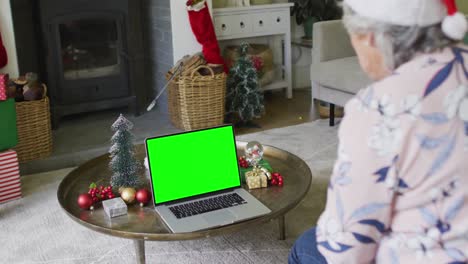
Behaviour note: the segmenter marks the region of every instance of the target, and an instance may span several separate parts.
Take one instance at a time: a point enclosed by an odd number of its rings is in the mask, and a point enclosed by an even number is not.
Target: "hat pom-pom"
[[[458,12],[450,16],[448,16],[443,20],[442,27],[443,32],[450,38],[456,40],[462,40],[467,32],[468,28],[468,23],[466,18],[462,13]]]

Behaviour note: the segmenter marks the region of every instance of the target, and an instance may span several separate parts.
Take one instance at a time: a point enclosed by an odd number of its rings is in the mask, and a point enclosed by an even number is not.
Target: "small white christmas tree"
[[[242,43],[239,49],[240,53],[240,57],[232,68],[230,69],[227,81],[227,88],[226,103],[227,113],[237,113],[243,123],[247,123],[255,118],[259,118],[264,112],[264,99],[263,92],[260,90],[257,72],[252,61],[248,56],[248,52],[249,44],[245,43]]]
[[[111,186],[116,188],[123,187],[136,187],[141,183],[138,174],[141,166],[134,156],[133,135],[130,131],[134,125],[121,114],[120,114],[119,118],[114,122],[111,128],[115,133],[111,139],[112,145],[109,151],[111,155],[110,167],[113,173],[111,180]]]

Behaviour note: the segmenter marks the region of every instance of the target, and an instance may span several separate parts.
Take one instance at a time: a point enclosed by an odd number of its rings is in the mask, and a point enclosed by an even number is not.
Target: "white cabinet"
[[[276,46],[280,51],[281,62],[279,66],[279,71],[278,78],[270,84],[261,88],[264,90],[281,89],[286,87],[286,96],[292,99],[291,60],[291,38],[290,15],[290,7],[294,5],[291,3],[286,3],[282,4],[260,5],[255,6],[232,8],[223,8],[213,9],[213,18],[216,35],[219,41],[245,39],[255,37],[281,37],[281,44]]]
[[[252,18],[253,20],[252,25],[253,23],[253,32],[258,33],[260,33],[266,31],[270,31],[273,25],[272,21],[270,17],[270,14],[266,13],[261,13]]]
[[[214,17],[215,30],[218,37],[223,36],[239,35],[240,34],[244,35],[252,32],[252,20],[250,16],[246,15],[228,15],[224,16]]]

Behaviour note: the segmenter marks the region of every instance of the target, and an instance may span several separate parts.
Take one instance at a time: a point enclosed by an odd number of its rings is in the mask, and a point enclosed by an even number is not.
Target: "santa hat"
[[[442,23],[443,32],[450,38],[457,40],[462,40],[468,29],[468,25],[466,17],[461,13],[457,11],[455,0],[344,0],[354,11],[361,15],[375,20],[397,25],[408,26],[428,26],[439,23]]]
[[[459,40],[463,39],[468,29],[468,25],[466,17],[461,13],[457,11],[455,0],[444,0],[445,4],[447,8],[448,16],[443,20],[442,25],[443,32],[449,37],[455,40]]]

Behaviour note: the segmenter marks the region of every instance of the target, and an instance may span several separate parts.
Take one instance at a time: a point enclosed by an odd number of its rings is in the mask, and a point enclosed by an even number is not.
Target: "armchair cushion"
[[[361,69],[357,57],[349,57],[341,58],[315,64],[312,64],[311,69],[311,80],[322,86],[352,94],[356,94],[361,89],[372,83],[370,79],[365,74]]]
[[[313,63],[317,63],[332,60],[339,58],[354,56],[356,55],[354,50],[351,44],[350,39],[346,30],[341,20],[332,20],[330,21],[323,21],[314,23],[313,28]]]

